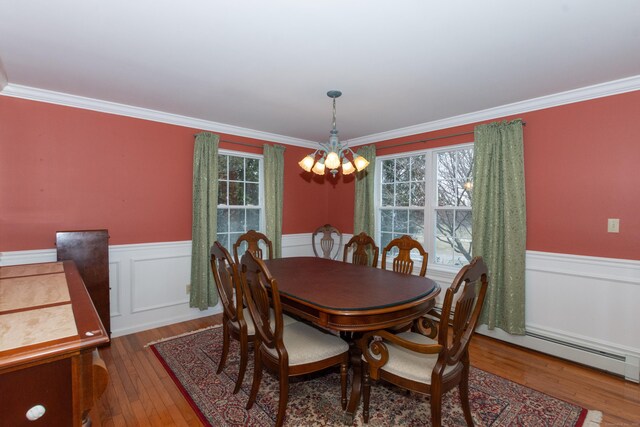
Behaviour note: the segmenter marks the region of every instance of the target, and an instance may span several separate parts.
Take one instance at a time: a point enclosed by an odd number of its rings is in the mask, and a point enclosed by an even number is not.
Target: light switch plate
[[[615,218],[609,218],[608,221],[608,232],[611,233],[619,233],[619,219]]]

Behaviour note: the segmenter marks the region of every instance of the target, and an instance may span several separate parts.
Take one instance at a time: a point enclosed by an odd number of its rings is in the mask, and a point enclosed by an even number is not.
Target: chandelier
[[[334,177],[337,173],[340,167],[344,176],[356,171],[361,171],[365,169],[369,163],[364,157],[358,155],[345,145],[340,143],[336,126],[336,98],[342,95],[341,91],[335,90],[328,91],[326,95],[333,99],[333,116],[332,127],[328,143],[319,143],[321,148],[308,155],[298,163],[305,171],[323,175],[327,168]]]

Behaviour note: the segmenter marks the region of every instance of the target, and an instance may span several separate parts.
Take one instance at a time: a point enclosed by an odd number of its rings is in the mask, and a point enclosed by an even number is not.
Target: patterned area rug
[[[249,363],[240,393],[232,394],[238,370],[239,361],[237,341],[232,341],[226,366],[220,375],[215,374],[222,346],[222,328],[211,328],[150,344],[151,348],[183,393],[205,425],[216,426],[273,426],[277,410],[278,383],[276,378],[265,371],[256,403],[250,411],[245,410],[252,379],[252,362]],[[470,374],[470,395],[472,412],[476,426],[597,426],[602,414],[557,399],[473,367]],[[334,370],[302,378],[291,378],[289,400],[285,426],[341,426],[343,412],[340,406],[340,387],[338,370]],[[408,392],[382,383],[372,384],[369,424],[363,424],[361,406],[354,421],[355,426],[430,426],[429,402],[425,396]],[[464,426],[465,422],[460,405],[458,392],[456,388],[445,395],[443,402],[443,426]]]

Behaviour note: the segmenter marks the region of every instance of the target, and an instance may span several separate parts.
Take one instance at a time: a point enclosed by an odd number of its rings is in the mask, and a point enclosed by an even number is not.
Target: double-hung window
[[[218,193],[217,216],[217,239],[230,251],[239,236],[251,229],[262,231],[264,222],[262,156],[224,150],[220,150],[218,156]]]
[[[376,203],[377,201],[379,241],[382,249],[393,239],[406,233],[420,242],[429,253],[431,263],[452,266],[463,265],[471,259],[471,218],[473,147],[470,143],[459,146],[446,147],[396,155],[378,157]]]

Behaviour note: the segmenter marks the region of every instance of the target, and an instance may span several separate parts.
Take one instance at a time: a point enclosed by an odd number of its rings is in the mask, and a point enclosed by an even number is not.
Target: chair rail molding
[[[640,322],[640,312],[635,308],[640,298],[640,261],[527,251],[526,260],[526,336],[514,336],[498,329],[489,330],[483,325],[478,328],[478,332],[508,342],[607,371],[636,382],[640,382],[640,335],[634,329]],[[186,287],[190,282],[191,241],[182,241],[109,246],[112,328],[114,337],[222,312],[219,305],[202,311],[189,307]],[[56,261],[56,249],[11,252],[0,252],[0,265],[9,265]],[[282,235],[283,257],[302,256],[313,256],[311,233]],[[426,275],[436,281],[444,288],[448,287],[456,273],[454,269],[429,264]],[[344,242],[352,236],[344,234]]]

